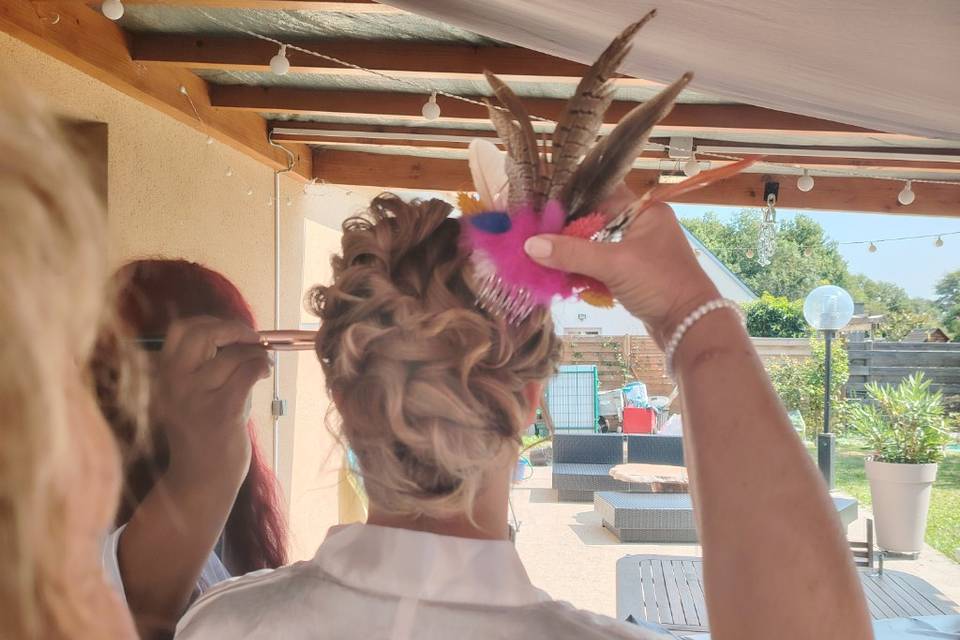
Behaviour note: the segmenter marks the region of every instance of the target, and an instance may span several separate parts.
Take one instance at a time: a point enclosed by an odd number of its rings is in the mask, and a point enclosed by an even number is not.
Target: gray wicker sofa
[[[623,482],[610,477],[610,468],[625,462],[623,442],[627,441],[627,462],[683,466],[682,442],[680,437],[648,435],[594,434],[556,434],[553,439],[553,452],[552,487],[557,490],[559,501],[592,502],[596,491],[644,491],[648,485]]]

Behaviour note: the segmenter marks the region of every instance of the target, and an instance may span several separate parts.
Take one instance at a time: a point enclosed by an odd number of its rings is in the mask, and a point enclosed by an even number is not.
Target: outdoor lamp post
[[[823,332],[825,340],[824,412],[823,433],[818,434],[817,445],[818,465],[831,491],[834,487],[834,470],[835,448],[834,434],[830,432],[830,396],[832,341],[836,331],[847,325],[853,315],[854,303],[848,292],[838,286],[826,285],[815,288],[804,300],[803,314],[808,323],[815,329]]]

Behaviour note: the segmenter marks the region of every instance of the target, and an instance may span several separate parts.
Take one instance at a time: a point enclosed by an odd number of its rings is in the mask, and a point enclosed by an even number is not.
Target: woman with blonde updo
[[[341,254],[333,259],[333,283],[313,289],[308,302],[321,321],[316,347],[346,440],[356,454],[370,500],[368,522],[332,529],[313,559],[259,576],[240,579],[210,593],[181,621],[178,637],[185,640],[256,639],[540,639],[657,638],[669,635],[574,609],[532,586],[508,536],[507,499],[523,428],[531,424],[543,384],[557,363],[558,345],[547,309],[536,310],[519,324],[509,324],[477,306],[471,264],[461,245],[459,221],[448,217],[452,207],[438,200],[407,203],[389,194],[374,199],[367,216],[344,223]],[[816,470],[790,424],[736,315],[719,309],[692,324],[672,359],[685,401],[685,437],[704,553],[706,594],[714,638],[868,638],[870,632],[861,593],[840,528]],[[693,254],[670,208],[663,204],[647,210],[617,245],[603,245],[569,237],[537,236],[526,243],[527,254],[545,265],[602,279],[629,310],[644,321],[662,347],[694,310],[719,296]],[[738,411],[726,410],[733,396],[738,397]]]
[[[6,79],[0,79],[0,396],[0,568],[0,637],[22,640],[113,640],[136,637],[130,618],[105,580],[100,559],[100,541],[111,525],[119,497],[120,476],[119,459],[113,439],[97,407],[86,368],[99,326],[104,325],[106,214],[83,171],[84,162],[72,153],[45,105]]]

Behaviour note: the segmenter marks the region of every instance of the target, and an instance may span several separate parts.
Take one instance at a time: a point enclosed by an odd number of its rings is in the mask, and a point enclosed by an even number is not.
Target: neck
[[[472,512],[472,518],[465,513],[446,518],[417,517],[393,514],[371,501],[367,520],[367,524],[426,532],[449,536],[477,539],[498,540],[508,540],[508,501],[513,469],[516,462],[515,457],[508,468],[498,468],[488,473],[481,490],[475,500]]]

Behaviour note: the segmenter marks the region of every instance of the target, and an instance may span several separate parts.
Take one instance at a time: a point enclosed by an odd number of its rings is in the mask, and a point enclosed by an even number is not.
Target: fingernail
[[[524,247],[525,252],[532,258],[546,258],[550,257],[553,251],[553,242],[547,239],[539,236],[535,236],[530,238],[525,242]]]

